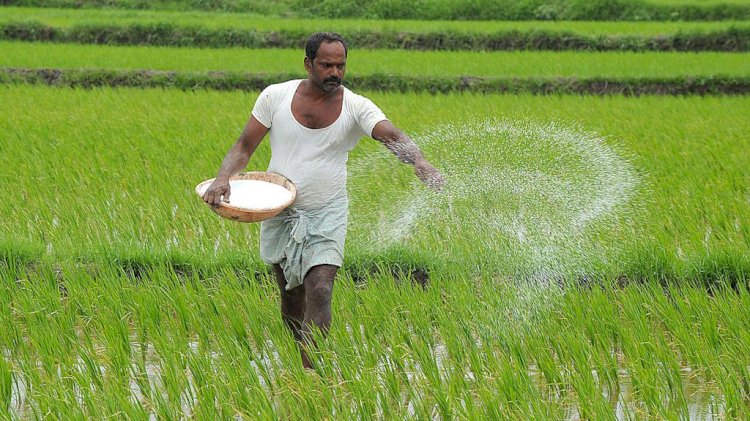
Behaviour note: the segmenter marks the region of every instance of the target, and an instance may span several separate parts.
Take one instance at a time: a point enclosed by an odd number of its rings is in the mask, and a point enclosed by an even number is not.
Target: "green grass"
[[[372,140],[362,142],[350,159],[351,218],[346,263],[353,272],[381,264],[417,265],[460,273],[495,273],[512,276],[544,272],[656,278],[712,280],[747,277],[750,224],[747,129],[750,103],[746,97],[621,98],[398,94],[370,94],[393,121],[423,143],[426,155],[449,175],[457,189],[433,199],[413,183],[414,176]],[[33,250],[44,250],[42,259],[54,261],[86,260],[114,262],[124,267],[153,265],[168,260],[183,266],[247,266],[263,269],[257,258],[258,224],[238,224],[218,219],[192,192],[197,183],[215,175],[222,157],[242,129],[257,94],[120,89],[74,90],[22,86],[0,87],[3,109],[0,119],[0,192],[11,199],[0,204],[0,237],[30,252],[7,254],[34,257]],[[518,127],[544,128],[550,121],[580,137],[581,144],[569,146],[545,135],[492,135],[470,128],[490,118]],[[607,205],[607,197],[597,199],[599,191],[618,196],[614,213],[576,231],[571,218],[591,206]],[[400,228],[404,210],[420,204],[412,200],[427,200],[437,214],[421,218],[393,243],[389,230]],[[529,190],[524,183],[549,188],[554,185],[535,182],[536,172],[550,175],[543,183],[570,183],[580,189]],[[269,156],[267,143],[263,143],[248,169],[265,169]],[[465,183],[473,169],[485,171],[486,182]],[[600,151],[610,151],[624,158],[601,161]],[[544,224],[552,224],[555,236],[544,238]],[[633,181],[633,186],[620,186],[619,175]],[[549,192],[569,192],[569,201]],[[505,180],[498,191],[484,189]],[[493,212],[489,220],[482,219],[481,211]]]
[[[530,31],[566,31],[588,35],[598,34],[656,36],[690,32],[708,32],[724,30],[730,27],[747,28],[750,24],[743,21],[699,22],[581,22],[527,21],[437,21],[362,19],[288,19],[251,14],[196,11],[171,11],[100,9],[58,9],[3,7],[0,16],[0,23],[11,22],[35,21],[57,27],[69,27],[86,24],[115,25],[166,23],[215,29],[237,28],[241,29],[306,31],[311,33],[322,30],[331,30],[343,33],[367,30],[371,31],[420,33],[425,32],[492,33],[509,30]]]
[[[348,71],[350,75],[386,74],[412,76],[551,77],[646,77],[707,76],[713,75],[750,76],[750,53],[694,53],[572,52],[419,52],[395,50],[362,50],[352,49],[349,54]],[[0,67],[52,68],[95,68],[125,70],[140,69],[206,72],[211,71],[224,71],[258,73],[298,73],[301,78],[306,76],[303,65],[304,51],[292,49],[208,49],[79,45],[11,42],[0,42]]]

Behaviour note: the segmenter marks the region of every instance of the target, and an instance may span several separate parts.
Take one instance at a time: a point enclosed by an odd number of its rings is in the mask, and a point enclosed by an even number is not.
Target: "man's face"
[[[341,84],[344,76],[346,64],[346,54],[342,43],[336,41],[331,42],[322,42],[318,49],[314,60],[305,57],[305,67],[309,74],[309,78],[314,85],[325,92],[331,92],[337,89]]]

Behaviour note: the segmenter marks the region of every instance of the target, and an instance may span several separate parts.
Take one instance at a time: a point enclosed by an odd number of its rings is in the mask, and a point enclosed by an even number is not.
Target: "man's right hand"
[[[217,207],[221,204],[223,195],[223,202],[229,202],[230,195],[231,193],[230,189],[230,185],[228,181],[221,181],[217,179],[212,183],[206,191],[203,196],[203,200],[208,204],[212,206]]]
[[[443,175],[433,166],[426,160],[422,158],[414,164],[416,175],[425,185],[434,191],[439,192],[443,189],[445,182]]]

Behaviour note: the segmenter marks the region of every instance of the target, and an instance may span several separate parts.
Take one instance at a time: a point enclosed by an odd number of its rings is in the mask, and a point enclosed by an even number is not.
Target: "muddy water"
[[[685,418],[692,420],[722,420],[726,418],[724,404],[720,395],[711,387],[695,379],[691,374],[691,370],[688,366],[681,369],[682,374],[681,378],[684,386],[684,393],[687,400]],[[611,396],[605,391],[602,395],[608,399],[613,412],[618,420],[645,417],[643,407],[633,397],[634,392],[632,382],[627,370],[619,369],[618,374],[619,391]],[[566,419],[573,420],[582,419],[576,405],[569,405]],[[541,377],[540,372],[533,372],[530,374]]]

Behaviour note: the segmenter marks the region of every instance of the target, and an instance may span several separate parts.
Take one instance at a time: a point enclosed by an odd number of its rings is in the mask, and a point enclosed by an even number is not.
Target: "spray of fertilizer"
[[[414,136],[414,140],[447,179],[445,189],[437,195],[413,179],[406,188],[386,189],[380,202],[351,217],[364,226],[348,241],[375,255],[392,247],[411,249],[466,269],[468,275],[485,281],[499,278],[512,283],[505,304],[505,319],[497,322],[517,330],[523,327],[533,329],[534,321],[545,317],[558,303],[563,290],[552,286],[560,279],[595,277],[598,270],[618,258],[617,233],[630,217],[628,203],[636,193],[640,181],[632,165],[599,135],[575,126],[514,120],[486,119],[455,124],[445,124]],[[352,191],[367,191],[374,174],[390,174],[396,162],[391,153],[384,148],[351,163],[350,176]],[[368,203],[377,200],[368,195]]]
[[[484,272],[488,269],[516,279],[550,279],[575,274],[590,274],[612,257],[613,244],[605,237],[618,227],[626,214],[626,205],[636,191],[639,180],[631,164],[606,143],[603,137],[580,128],[551,123],[542,124],[526,121],[487,119],[458,124],[445,124],[413,137],[422,150],[444,174],[447,184],[442,194],[434,194],[415,180],[407,189],[396,192],[383,203],[392,205],[386,211],[381,207],[357,218],[359,222],[370,224],[364,232],[370,233],[352,241],[375,252],[395,246],[424,249],[439,259],[462,261]],[[386,149],[355,162],[350,170],[353,183],[379,172],[387,173],[394,164],[393,158]]]

